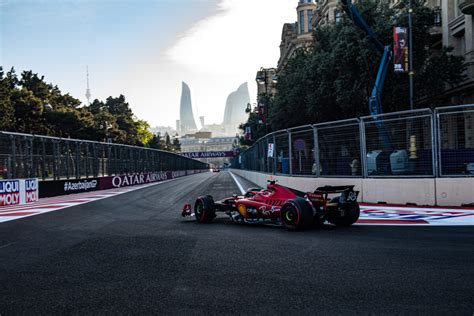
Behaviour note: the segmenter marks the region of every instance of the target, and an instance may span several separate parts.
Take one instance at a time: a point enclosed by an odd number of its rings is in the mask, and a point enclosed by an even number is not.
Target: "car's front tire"
[[[194,211],[197,222],[202,223],[210,223],[215,217],[215,205],[212,196],[208,195],[206,196],[201,196],[197,199],[194,207]]]

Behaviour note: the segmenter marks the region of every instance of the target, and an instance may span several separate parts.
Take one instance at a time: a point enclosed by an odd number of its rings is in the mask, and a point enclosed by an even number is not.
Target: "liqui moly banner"
[[[14,180],[0,180],[0,207],[3,206],[16,205],[30,203],[38,200],[38,179],[16,179]]]
[[[31,203],[39,200],[39,185],[38,179],[25,179],[20,181],[21,184],[23,180],[25,184],[25,203]]]

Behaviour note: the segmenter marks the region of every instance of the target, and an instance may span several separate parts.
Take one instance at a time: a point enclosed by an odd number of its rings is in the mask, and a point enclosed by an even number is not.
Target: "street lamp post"
[[[273,89],[272,85],[276,84],[278,79],[275,68],[265,68],[261,67],[257,73],[256,80],[259,88],[262,84],[264,88],[264,93],[260,93],[260,89],[258,89],[257,101],[258,103],[257,113],[258,113],[261,120],[266,126],[266,120],[268,116],[268,100],[262,100],[261,94],[264,94],[266,99],[273,94],[272,88]],[[268,79],[271,75],[271,81]],[[271,87],[269,92],[269,86]]]
[[[107,121],[104,121],[104,123],[99,125],[100,130],[101,129],[104,129],[105,134],[105,138],[104,142],[111,143],[112,141],[108,139],[108,130],[112,128],[112,124]]]

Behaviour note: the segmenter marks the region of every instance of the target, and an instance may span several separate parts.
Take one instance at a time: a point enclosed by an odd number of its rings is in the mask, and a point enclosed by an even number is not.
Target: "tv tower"
[[[89,84],[89,77],[88,66],[86,66],[87,85],[87,87],[85,95],[86,96],[88,105],[90,105],[90,100],[91,94]]]

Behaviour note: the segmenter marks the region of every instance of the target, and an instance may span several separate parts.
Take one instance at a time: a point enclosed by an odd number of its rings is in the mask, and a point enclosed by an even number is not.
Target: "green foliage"
[[[14,107],[11,101],[11,96],[13,89],[16,85],[17,79],[13,69],[9,72],[5,74],[2,67],[0,65],[0,130],[10,130],[14,127],[15,123]]]
[[[139,141],[142,145],[146,145],[150,142],[154,135],[149,131],[150,127],[149,123],[143,120],[137,120],[134,122],[137,130],[138,139]]]
[[[342,22],[318,28],[314,31],[314,49],[310,52],[297,54],[287,65],[283,72],[278,75],[277,92],[270,109],[269,121],[272,131],[300,125],[330,121],[369,115],[368,101],[377,73],[381,57],[370,40],[366,36],[347,16]],[[413,43],[415,79],[415,107],[437,106],[437,101],[444,99],[442,91],[448,86],[454,86],[463,80],[463,58],[450,55],[447,47],[437,51],[430,48],[432,44],[429,32],[434,25],[434,11],[422,5],[425,1],[414,1],[413,32]],[[359,3],[359,8],[367,22],[372,26],[381,42],[387,45],[392,43],[392,29],[394,25],[404,26],[408,24],[404,6],[407,1],[402,1],[401,11],[397,12],[382,1],[367,0]],[[408,74],[396,74],[390,64],[388,75],[382,95],[383,112],[391,112],[409,109]],[[254,124],[250,116],[248,125]],[[431,100],[427,105],[426,100]]]
[[[176,138],[174,138],[172,142],[172,145],[173,151],[180,152],[181,150],[181,145],[178,139]]]
[[[178,140],[171,141],[168,136],[167,140],[162,142],[158,136],[154,136],[149,130],[150,126],[145,120],[136,119],[124,96],[115,97],[108,97],[105,102],[96,99],[88,106],[81,106],[81,102],[68,94],[63,94],[58,87],[44,82],[44,77],[30,71],[24,71],[19,79],[13,68],[8,72],[4,72],[0,66],[0,130],[37,134],[69,138],[103,141],[110,139],[115,143],[119,143],[157,148],[166,150],[179,151],[180,145]]]
[[[163,149],[163,145],[164,146],[162,142],[161,136],[159,133],[155,135],[153,135],[152,139],[147,143],[148,147],[156,149]]]
[[[181,151],[181,145],[178,139],[176,138],[171,139],[171,138],[168,133],[165,133],[164,138],[164,140],[159,133],[155,135],[154,135],[148,143],[148,146],[151,148],[159,149],[168,151],[177,152]]]

